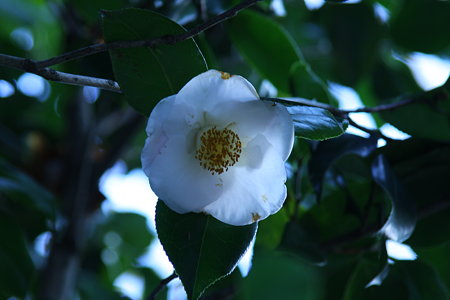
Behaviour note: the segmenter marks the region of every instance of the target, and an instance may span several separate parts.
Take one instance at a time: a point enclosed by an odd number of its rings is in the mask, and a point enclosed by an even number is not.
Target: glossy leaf
[[[247,62],[253,66],[258,71],[262,77],[267,79],[273,83],[279,90],[288,94],[290,90],[289,83],[290,74],[293,64],[302,60],[300,51],[286,31],[274,21],[260,14],[250,11],[243,11],[229,22],[228,31],[231,39]]]
[[[130,105],[143,114],[148,115],[159,100],[176,93],[193,77],[207,70],[206,64],[203,57],[194,40],[190,39],[173,45],[162,45],[152,48],[146,47],[127,49],[121,49],[110,51],[114,74]],[[138,40],[155,38],[167,35],[175,35],[184,33],[185,29],[169,19],[152,11],[131,8],[115,11],[102,11],[102,17],[104,35],[107,42],[122,40]]]
[[[287,108],[292,117],[294,124],[296,136],[313,140],[323,140],[336,137],[342,135],[345,131],[349,123],[344,119],[340,119],[340,120],[327,110],[320,108],[304,106],[291,106]]]
[[[257,223],[244,226],[233,226],[220,222],[209,215],[192,213],[184,214],[178,214],[168,208],[160,199],[156,209],[156,224],[158,236],[169,259],[172,263],[183,284],[189,299],[196,299],[201,296],[205,289],[216,281],[232,272],[240,258],[245,252],[256,233]]]
[[[415,204],[407,194],[402,185],[398,180],[389,165],[386,159],[381,155],[378,155],[375,159],[372,165],[372,174],[374,181],[384,189],[392,202],[392,207],[390,216],[382,230],[390,239],[397,241],[402,242],[409,238],[415,228],[416,220],[416,215]]]

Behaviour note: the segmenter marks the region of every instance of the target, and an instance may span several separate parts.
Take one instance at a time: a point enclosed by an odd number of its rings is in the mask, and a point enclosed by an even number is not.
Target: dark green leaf
[[[189,299],[196,299],[201,296],[205,289],[216,281],[232,272],[238,261],[249,245],[257,230],[257,223],[244,226],[232,226],[221,222],[208,215],[191,213],[185,214],[175,213],[159,199],[156,210],[156,224],[158,236],[165,251],[173,265],[183,284]]]
[[[446,208],[438,211],[426,217],[419,220],[413,234],[407,243],[414,247],[415,246],[430,246],[442,243],[450,240],[450,208]],[[441,205],[446,205],[446,203],[441,203]],[[439,203],[436,204],[439,206]]]
[[[308,300],[316,300],[321,299],[324,292],[323,287],[323,282],[321,279],[320,269],[299,259],[278,251],[273,250],[271,251],[255,251],[252,269],[247,277],[244,281],[240,290],[242,299],[248,300],[259,299]]]
[[[332,162],[346,154],[355,154],[364,157],[369,155],[372,151],[376,149],[377,140],[374,136],[368,139],[353,135],[345,134],[338,138],[320,142],[315,150],[309,163],[309,173],[312,184],[319,200],[321,198],[323,179],[326,172],[332,163]]]
[[[326,264],[326,259],[323,253],[319,247],[311,237],[309,237],[307,232],[301,228],[298,224],[293,222],[289,222],[286,226],[283,235],[283,239],[281,245],[282,248],[290,251],[300,258],[315,264],[320,265]]]
[[[345,131],[348,125],[347,119],[340,119],[340,120],[327,110],[320,108],[304,106],[289,106],[287,108],[292,117],[294,124],[296,136],[313,140],[323,140],[336,137],[342,135]]]
[[[419,261],[409,261],[407,262],[397,262],[393,267],[398,267],[400,272],[409,291],[410,296],[409,299],[430,299],[449,300],[449,292],[442,280],[434,269],[428,265]]]
[[[368,291],[366,290],[369,286],[376,285],[381,285],[384,280],[389,273],[386,248],[383,240],[378,242],[378,251],[366,254],[360,257],[358,263],[349,279],[345,288],[345,291],[343,299],[348,300],[365,299],[364,294]]]
[[[378,57],[378,45],[381,35],[381,28],[380,23],[375,17],[374,10],[372,4],[365,1],[359,3],[350,5],[325,5],[321,11],[321,15],[326,26],[331,44],[332,66],[335,78],[328,78],[348,86],[355,86],[365,75],[370,73]]]
[[[378,155],[375,159],[372,165],[372,174],[374,181],[384,189],[392,202],[392,209],[389,218],[383,228],[384,233],[391,239],[397,241],[402,242],[409,238],[415,228],[416,222],[416,210],[415,204],[407,194],[403,187],[391,169],[386,159],[382,155]]]
[[[446,285],[448,290],[450,290],[450,242],[441,244],[430,247],[415,248],[416,253],[421,261],[426,263],[433,267],[437,272],[442,280],[444,281]]]
[[[291,71],[291,88],[290,90],[293,96],[298,97],[309,99],[314,99],[320,102],[330,103],[329,98],[328,88],[325,82],[321,79],[312,71],[310,66],[303,62],[297,62],[293,64]]]
[[[100,225],[98,239],[104,243],[100,247],[107,250],[112,256],[117,257],[117,260],[107,264],[108,274],[111,280],[115,279],[119,275],[123,272],[128,270],[147,249],[153,239],[153,235],[151,234],[147,225],[147,221],[145,217],[141,215],[133,213],[114,213],[107,217],[104,224]]]
[[[11,201],[24,206],[28,209],[34,210],[47,217],[53,219],[55,212],[55,199],[51,193],[37,183],[30,177],[12,165],[0,159],[0,195],[4,196]]]
[[[448,106],[450,102],[450,98],[448,92],[439,87],[438,89],[416,96],[417,102],[399,108],[391,111],[386,111],[381,113],[382,118],[387,122],[410,135],[435,140],[446,141],[450,140],[450,112],[445,109],[445,106]]]
[[[148,115],[159,100],[176,93],[193,77],[207,70],[204,59],[195,42],[191,39],[171,45],[161,45],[154,48],[145,47],[129,49],[121,49],[110,51],[115,77],[130,104],[141,113]],[[166,35],[175,35],[184,33],[185,29],[164,16],[147,10],[135,9],[130,8],[116,11],[103,11],[102,17],[105,40],[108,42],[120,40],[139,40],[160,37]]]
[[[251,64],[262,76],[270,81],[281,91],[285,93],[290,93],[289,82],[291,69],[294,63],[302,61],[302,57],[300,51],[286,31],[280,26],[272,20],[260,14],[250,11],[244,11],[230,21],[228,29],[231,39],[247,62]]]
[[[392,40],[402,47],[412,51],[418,51],[432,53],[441,51],[450,46],[450,17],[450,1],[428,0],[415,0],[413,1],[403,1],[403,6],[399,13],[395,15],[391,22],[391,27]]]
[[[277,213],[269,217],[262,222],[258,226],[258,233],[255,245],[264,247],[268,249],[274,249],[279,246],[282,238],[282,233],[289,219],[284,208]]]
[[[0,298],[7,299],[13,296],[20,297],[24,297],[28,290],[31,281],[34,275],[34,266],[29,255],[22,230],[21,229],[11,216],[1,213],[0,214],[0,294]]]

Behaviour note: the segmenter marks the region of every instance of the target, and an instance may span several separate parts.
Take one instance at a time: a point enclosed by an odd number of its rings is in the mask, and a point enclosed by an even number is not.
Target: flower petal
[[[216,199],[221,193],[221,183],[206,170],[199,166],[199,162],[195,159],[191,149],[192,131],[183,119],[177,114],[179,109],[183,109],[182,105],[177,105],[174,101],[175,96],[170,96],[160,101],[151,113],[146,129],[148,135],[141,155],[141,159],[144,172],[148,176],[152,190],[172,209],[179,213],[194,211],[200,212],[203,207]]]
[[[270,123],[266,128],[264,132],[264,135],[273,146],[280,154],[283,160],[286,161],[290,154],[292,150],[294,142],[294,126],[291,115],[290,115],[285,106],[277,103],[271,103],[274,113],[273,117]]]
[[[280,153],[284,160],[286,160],[292,149],[294,138],[294,128],[291,116],[287,111],[285,107],[281,105],[277,105],[269,102],[258,100],[244,102],[230,102],[220,103],[207,113],[207,123],[216,124],[226,127],[236,132],[244,144],[259,134],[263,133],[267,139]]]
[[[167,141],[167,135],[163,131],[163,124],[165,124],[166,120],[174,102],[175,96],[171,96],[160,100],[153,110],[148,120],[146,128],[146,132],[148,136],[145,143],[143,152],[141,154],[141,160],[145,173],[145,168],[150,165],[160,150],[164,146]]]
[[[214,70],[210,70],[191,79],[179,92],[176,97],[176,101],[180,103],[185,102],[203,111],[207,111],[209,110],[218,103],[227,101],[238,102],[254,100],[260,98],[252,85],[243,77],[236,75],[232,75],[224,76],[225,73]]]
[[[216,200],[221,194],[223,189],[222,184],[219,178],[200,166],[199,161],[194,158],[192,154],[186,151],[187,137],[175,137],[169,136],[168,140],[164,146],[154,158],[150,165],[144,166],[144,170],[149,179],[152,190],[173,210],[179,213],[194,212],[201,212],[203,207]]]
[[[276,212],[281,208],[286,196],[286,173],[283,160],[275,148],[261,135],[258,136],[248,144],[249,150],[256,154],[253,147],[259,148],[261,157],[261,162],[257,168],[243,166],[231,169],[222,176],[223,186],[223,194],[214,202],[205,207],[204,211],[223,222],[232,225],[246,225],[263,219]]]

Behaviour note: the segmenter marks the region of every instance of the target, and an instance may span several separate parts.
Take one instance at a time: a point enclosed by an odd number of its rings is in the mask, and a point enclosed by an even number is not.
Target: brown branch
[[[178,277],[178,276],[174,271],[170,276],[160,281],[159,285],[156,287],[148,297],[147,300],[152,300],[156,299],[157,294],[166,286],[169,282]]]
[[[196,36],[202,32],[224,21],[237,15],[240,11],[249,7],[262,0],[246,0],[224,12],[193,28],[184,33],[177,35],[169,35],[150,39],[133,41],[117,41],[92,45],[71,51],[49,59],[36,62],[36,68],[43,68],[63,63],[91,55],[109,50],[114,50],[118,49],[142,47],[154,47],[161,44],[173,44],[187,40]]]

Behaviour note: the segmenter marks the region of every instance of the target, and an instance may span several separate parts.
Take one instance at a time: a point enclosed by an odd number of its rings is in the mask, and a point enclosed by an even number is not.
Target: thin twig
[[[156,287],[148,297],[147,300],[152,300],[156,299],[157,294],[166,286],[169,282],[178,277],[178,276],[174,271],[170,276],[160,281],[159,285]]]
[[[350,110],[340,110],[341,112],[346,113],[363,113],[361,112],[370,113],[394,110],[400,107],[408,105],[418,100],[414,98],[410,98],[404,100],[389,104],[386,104],[373,107],[364,107],[356,109]]]
[[[48,80],[67,84],[83,86],[90,86],[99,88],[119,93],[121,93],[121,90],[117,82],[111,80],[67,73],[54,70],[50,68],[36,68],[36,64],[33,60],[12,56],[10,55],[0,54],[0,65],[6,66],[24,71],[38,75]]]
[[[345,112],[333,106],[323,103],[315,101],[302,98],[295,97],[289,98],[280,98],[264,97],[260,97],[261,100],[277,102],[278,103],[289,105],[301,105],[320,108],[325,109],[333,113],[340,115],[345,114]]]
[[[249,7],[262,0],[246,0],[224,12],[193,28],[179,35],[168,35],[151,39],[132,41],[117,41],[106,43],[96,44],[74,50],[52,58],[36,62],[36,68],[42,68],[52,66],[91,55],[110,50],[141,47],[154,47],[161,44],[173,44],[187,40],[196,36],[202,32],[224,21],[237,15],[240,11]]]
[[[370,134],[370,135],[374,135],[385,140],[385,141],[390,142],[394,141],[394,139],[388,137],[383,134],[380,130],[376,129],[371,129],[360,125],[354,121],[349,117],[347,117],[347,121],[348,120],[350,125],[360,130]]]
[[[72,74],[61,72],[48,68],[48,67],[109,50],[140,47],[154,47],[161,44],[173,44],[187,40],[196,36],[202,32],[236,15],[242,10],[247,8],[262,0],[247,0],[239,4],[182,34],[176,35],[169,35],[146,40],[130,41],[116,41],[108,43],[96,44],[71,51],[49,59],[38,61],[4,54],[0,54],[0,65],[21,70],[41,76],[48,80],[74,85],[91,86],[115,92],[121,93],[118,83],[112,80]]]

